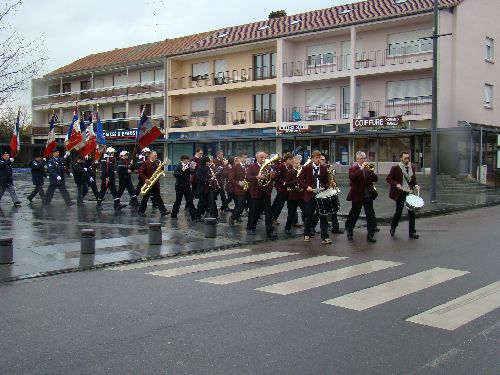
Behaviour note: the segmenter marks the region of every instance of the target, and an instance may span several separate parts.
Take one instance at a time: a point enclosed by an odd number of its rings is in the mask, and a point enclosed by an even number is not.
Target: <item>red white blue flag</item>
[[[20,110],[19,108],[15,126],[14,131],[11,137],[10,145],[11,151],[11,155],[12,159],[17,153],[20,149],[20,137],[19,139],[20,129],[19,125],[20,119]]]
[[[82,135],[80,130],[77,106],[74,110],[74,115],[66,136],[65,141],[65,146],[67,151],[73,150],[82,140]]]
[[[56,147],[55,128],[55,124],[58,120],[58,116],[54,113],[53,113],[50,121],[50,125],[46,146],[43,156],[46,158],[50,157],[52,152]]]
[[[136,142],[138,142],[141,149],[148,146],[150,144],[162,134],[161,129],[152,122],[145,114],[145,108],[143,108],[139,122],[137,130]]]

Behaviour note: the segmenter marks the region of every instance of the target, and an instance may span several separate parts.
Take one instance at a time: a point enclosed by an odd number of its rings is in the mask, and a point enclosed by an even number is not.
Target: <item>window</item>
[[[154,80],[154,70],[150,70],[148,71],[144,71],[140,72],[140,83],[146,83],[153,82]]]
[[[125,105],[121,106],[121,105],[119,106],[113,106],[112,109],[112,118],[115,119],[122,119],[127,117],[126,112],[126,107]]]
[[[484,105],[487,108],[492,108],[493,90],[493,85],[489,84],[485,84],[485,88]]]
[[[320,120],[328,118],[329,112],[335,104],[335,88],[326,88],[306,89],[305,92],[305,120]]]
[[[494,39],[487,37],[486,40],[486,44],[485,59],[490,62],[493,62],[494,58]]]
[[[154,80],[157,81],[164,81],[164,69],[155,69],[154,72]]]
[[[90,120],[90,116],[92,112],[88,110],[89,111],[83,111],[82,113],[83,119],[85,122],[89,122]]]
[[[196,81],[206,79],[208,79],[209,73],[209,63],[207,62],[200,62],[202,63],[198,63],[192,64],[192,81]]]
[[[85,90],[89,90],[91,89],[91,85],[90,80],[85,80],[87,81],[80,81],[80,90],[84,91]]]
[[[425,39],[432,36],[432,29],[424,29],[415,31],[392,34],[388,35],[388,51],[390,56],[404,55],[428,52],[432,51],[432,39]]]
[[[257,55],[254,56],[254,79],[261,79],[274,78],[276,75],[276,53],[272,52],[274,53],[269,53]]]
[[[141,114],[144,108],[145,108],[144,112],[146,116],[151,116],[151,104],[142,104],[144,105],[140,105],[140,112]]]
[[[104,79],[100,79],[96,78],[94,80],[94,89],[104,88]]]
[[[60,84],[56,84],[58,85],[52,85],[48,86],[48,95],[54,95],[59,93],[60,91]]]
[[[220,59],[222,60],[215,60],[214,63],[214,71],[216,80],[224,79],[224,78],[228,77],[227,66],[226,60]]]
[[[258,94],[254,95],[254,123],[263,123],[272,122],[276,121],[276,100],[275,93],[268,93],[264,94]]]
[[[154,115],[157,116],[164,116],[164,104],[163,102],[161,103],[155,103],[154,106]]]
[[[63,93],[70,92],[71,92],[71,83],[63,83]]]
[[[126,86],[128,82],[128,80],[127,75],[114,75],[113,78],[113,86]]]
[[[207,117],[209,114],[209,100],[207,99],[193,99],[191,103],[191,117]]]
[[[311,46],[307,47],[307,67],[313,67],[328,64],[336,64],[336,48],[335,44],[323,44],[321,45]]]
[[[423,79],[406,80],[398,81],[391,81],[387,82],[387,100],[395,102],[413,100],[417,99],[428,100],[432,98],[432,78],[425,78]]]

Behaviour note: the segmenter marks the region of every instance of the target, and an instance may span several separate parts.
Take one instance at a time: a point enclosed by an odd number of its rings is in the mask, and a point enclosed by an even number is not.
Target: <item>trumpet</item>
[[[264,187],[268,186],[270,184],[271,180],[271,165],[276,162],[280,160],[281,158],[278,153],[275,156],[268,160],[264,162],[264,164],[260,167],[259,174],[263,175],[265,177],[263,178],[258,180],[258,182],[259,186]]]
[[[158,181],[160,177],[165,176],[164,167],[166,164],[166,162],[160,162],[160,163],[157,168],[153,174],[148,180],[148,182],[143,185],[140,191],[141,194],[146,195],[149,191]]]

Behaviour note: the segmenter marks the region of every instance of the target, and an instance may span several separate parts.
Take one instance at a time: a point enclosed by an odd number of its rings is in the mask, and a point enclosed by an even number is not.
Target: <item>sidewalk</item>
[[[181,211],[178,221],[172,221],[169,217],[162,221],[163,244],[155,246],[148,245],[148,223],[160,222],[159,211],[149,208],[147,218],[139,217],[134,210],[127,208],[115,214],[111,197],[104,202],[104,211],[95,211],[95,201],[89,199],[84,207],[74,206],[67,210],[57,190],[50,209],[42,209],[39,199],[35,198],[34,203],[29,205],[26,197],[32,188],[29,174],[15,174],[16,192],[23,203],[23,207],[14,207],[7,193],[0,202],[0,236],[12,237],[14,241],[14,264],[0,266],[0,282],[26,279],[60,273],[101,267],[111,264],[116,264],[217,249],[242,246],[267,240],[260,221],[256,236],[246,236],[246,219],[236,227],[229,227],[226,216],[222,217],[217,227],[217,238],[210,239],[204,238],[204,223],[192,223]],[[420,182],[423,186],[422,196],[427,203],[416,217],[431,216],[500,204],[500,191],[470,183],[456,184],[452,181],[440,180],[437,193],[438,204],[428,204],[429,193],[425,183]],[[381,176],[377,186],[379,196],[374,205],[378,221],[382,223],[390,221],[395,209],[395,203],[388,198],[388,188]],[[96,255],[80,255],[80,229],[93,228],[96,234]],[[339,175],[341,208],[339,215],[341,225],[350,208],[350,203],[345,201],[348,188],[346,178]],[[171,210],[174,198],[173,178],[169,176],[162,180],[163,196],[167,207]],[[283,235],[286,207],[279,218],[282,223],[277,229],[278,239],[289,238]],[[67,180],[67,186],[72,198],[76,200],[76,187],[71,178]],[[302,236],[302,228],[294,229],[294,236]],[[359,225],[365,225],[362,215]],[[128,202],[128,197],[123,199],[124,204]]]

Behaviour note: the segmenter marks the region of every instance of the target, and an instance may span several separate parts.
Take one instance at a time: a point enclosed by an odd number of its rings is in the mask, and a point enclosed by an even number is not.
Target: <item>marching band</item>
[[[50,205],[55,189],[59,190],[67,206],[73,205],[65,184],[65,174],[73,175],[77,188],[77,204],[82,207],[87,191],[92,190],[97,202],[97,209],[101,210],[108,188],[112,195],[115,209],[120,210],[127,206],[120,203],[121,195],[127,190],[132,208],[138,208],[139,215],[145,216],[148,200],[152,198],[153,205],[159,208],[161,218],[170,214],[172,220],[176,220],[183,200],[192,221],[202,221],[204,217],[218,218],[225,211],[229,211],[228,224],[232,227],[243,221],[244,212],[248,212],[246,229],[248,235],[254,235],[259,221],[263,214],[267,238],[276,239],[276,230],[279,224],[278,219],[285,204],[288,210],[284,230],[285,235],[291,235],[291,226],[302,227],[298,222],[298,209],[300,209],[303,223],[303,240],[309,243],[314,236],[316,224],[320,222],[320,236],[322,244],[331,244],[328,228],[331,222],[331,234],[344,234],[339,226],[337,214],[340,208],[339,191],[335,177],[335,169],[327,164],[325,156],[318,151],[313,151],[310,158],[302,164],[301,156],[286,152],[282,156],[275,154],[270,159],[264,151],[256,152],[254,163],[248,163],[248,155],[244,152],[226,159],[222,151],[217,152],[216,158],[203,155],[203,149],[198,148],[194,156],[182,155],[173,173],[175,180],[175,200],[171,214],[166,208],[160,190],[160,178],[165,175],[164,170],[166,163],[158,160],[157,153],[146,147],[142,149],[136,165],[129,158],[128,150],[120,152],[118,162],[114,157],[116,150],[109,146],[97,163],[88,157],[78,157],[70,173],[67,167],[68,152],[61,158],[58,149],[53,149],[51,157],[45,162],[39,154],[30,164],[34,189],[28,197],[30,204],[38,193],[44,206]],[[377,226],[373,203],[378,194],[374,184],[379,180],[372,163],[368,163],[365,152],[357,151],[355,164],[349,168],[350,189],[346,197],[351,206],[345,225],[348,240],[352,242],[354,229],[362,208],[365,212],[367,223],[367,242],[376,242],[375,235]],[[408,152],[401,152],[400,163],[392,168],[386,180],[390,186],[389,197],[396,202],[396,210],[391,225],[390,234],[394,237],[404,206],[409,209],[409,239],[419,239],[415,227],[415,213],[424,203],[418,194],[420,189],[416,181],[415,168],[410,165]],[[0,198],[7,189],[16,205],[21,205],[13,187],[11,162],[8,152],[3,154],[0,163]],[[98,190],[94,164],[100,166],[101,186]],[[135,188],[132,182],[132,175],[135,171],[140,180]],[[49,185],[46,194],[43,189],[44,178],[48,173]],[[275,197],[271,202],[273,189],[277,189]],[[114,174],[118,175],[118,189]],[[216,208],[220,196],[220,210]],[[196,208],[193,199],[199,199]]]

